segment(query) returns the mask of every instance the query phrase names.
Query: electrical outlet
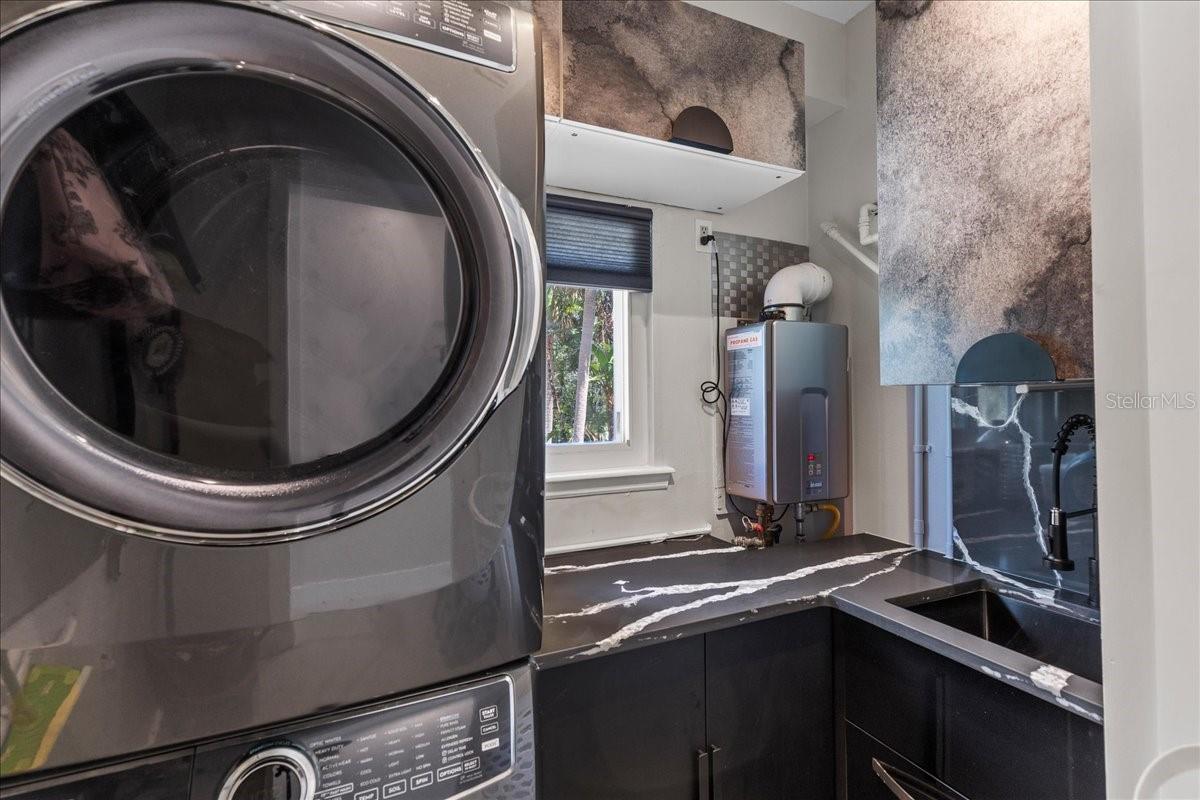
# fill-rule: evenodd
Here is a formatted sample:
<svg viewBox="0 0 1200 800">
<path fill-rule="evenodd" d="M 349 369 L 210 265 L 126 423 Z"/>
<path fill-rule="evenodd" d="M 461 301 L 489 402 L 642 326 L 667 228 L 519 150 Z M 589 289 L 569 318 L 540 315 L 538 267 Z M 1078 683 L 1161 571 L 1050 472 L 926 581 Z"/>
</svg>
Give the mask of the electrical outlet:
<svg viewBox="0 0 1200 800">
<path fill-rule="evenodd" d="M 713 510 L 715 515 L 719 516 L 727 514 L 726 499 L 726 494 L 724 488 L 719 487 L 714 489 L 713 503 Z"/>
<path fill-rule="evenodd" d="M 697 252 L 706 253 L 714 252 L 714 243 L 702 244 L 703 238 L 709 236 L 713 235 L 713 226 L 711 220 L 695 219 L 695 233 L 694 244 Z"/>
</svg>

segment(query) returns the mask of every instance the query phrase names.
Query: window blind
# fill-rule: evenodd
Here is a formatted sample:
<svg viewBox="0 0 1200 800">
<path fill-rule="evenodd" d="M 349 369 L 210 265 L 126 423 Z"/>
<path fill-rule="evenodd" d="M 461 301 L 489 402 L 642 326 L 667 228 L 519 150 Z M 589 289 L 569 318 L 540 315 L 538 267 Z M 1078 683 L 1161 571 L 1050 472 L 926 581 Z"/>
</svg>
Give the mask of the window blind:
<svg viewBox="0 0 1200 800">
<path fill-rule="evenodd" d="M 652 291 L 652 212 L 648 209 L 562 196 L 548 195 L 545 219 L 545 243 L 548 282 L 647 292 Z"/>
</svg>

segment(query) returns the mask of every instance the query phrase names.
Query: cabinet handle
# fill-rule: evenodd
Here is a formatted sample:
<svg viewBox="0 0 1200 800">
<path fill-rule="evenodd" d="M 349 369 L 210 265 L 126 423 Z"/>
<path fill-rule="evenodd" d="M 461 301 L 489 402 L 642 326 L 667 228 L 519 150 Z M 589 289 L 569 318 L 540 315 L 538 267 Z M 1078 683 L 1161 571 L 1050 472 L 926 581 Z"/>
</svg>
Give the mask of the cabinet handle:
<svg viewBox="0 0 1200 800">
<path fill-rule="evenodd" d="M 878 777 L 893 794 L 898 800 L 915 800 L 912 795 L 901 786 L 892 776 L 889 771 L 889 767 L 881 762 L 876 758 L 872 758 L 872 768 Z"/>
<path fill-rule="evenodd" d="M 962 795 L 945 785 L 933 785 L 883 762 L 873 757 L 871 761 L 873 771 L 898 800 L 967 800 Z"/>
<path fill-rule="evenodd" d="M 717 746 L 710 746 L 711 762 L 711 796 L 710 800 L 720 800 L 721 794 L 720 786 L 721 786 L 718 769 L 718 758 L 721 748 Z"/>
<path fill-rule="evenodd" d="M 698 800 L 710 800 L 711 788 L 709 758 L 709 753 L 706 751 L 697 751 Z"/>
</svg>

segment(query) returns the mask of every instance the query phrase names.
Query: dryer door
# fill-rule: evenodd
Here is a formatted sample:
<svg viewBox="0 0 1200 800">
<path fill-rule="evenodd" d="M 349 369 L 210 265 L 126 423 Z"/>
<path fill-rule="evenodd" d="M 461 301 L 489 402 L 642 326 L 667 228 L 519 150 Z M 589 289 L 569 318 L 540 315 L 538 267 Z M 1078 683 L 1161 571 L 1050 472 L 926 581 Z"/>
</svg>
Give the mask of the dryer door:
<svg viewBox="0 0 1200 800">
<path fill-rule="evenodd" d="M 75 513 L 137 533 L 194 541 L 260 541 L 323 532 L 398 502 L 437 474 L 524 376 L 536 346 L 542 291 L 537 243 L 522 210 L 433 97 L 327 29 L 266 8 L 190 3 L 137 4 L 78 8 L 28 20 L 4 33 L 0 79 L 0 249 L 4 478 Z"/>
</svg>

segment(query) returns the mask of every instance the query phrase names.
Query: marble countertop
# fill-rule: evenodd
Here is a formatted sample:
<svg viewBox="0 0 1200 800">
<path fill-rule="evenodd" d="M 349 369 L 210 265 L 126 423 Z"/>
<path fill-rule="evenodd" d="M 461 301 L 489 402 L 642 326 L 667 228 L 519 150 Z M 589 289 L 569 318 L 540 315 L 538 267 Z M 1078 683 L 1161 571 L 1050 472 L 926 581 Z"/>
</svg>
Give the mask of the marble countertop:
<svg viewBox="0 0 1200 800">
<path fill-rule="evenodd" d="M 1101 685 L 888 603 L 889 598 L 942 589 L 950 585 L 985 578 L 1003 592 L 1097 622 L 1094 612 L 1058 603 L 1049 591 L 1023 585 L 986 567 L 979 568 L 866 533 L 797 546 L 785 545 L 763 550 L 748 550 L 712 537 L 623 546 L 546 557 L 543 648 L 533 656 L 539 668 L 549 668 L 584 659 L 820 606 L 831 606 L 1095 722 L 1103 722 Z"/>
</svg>

